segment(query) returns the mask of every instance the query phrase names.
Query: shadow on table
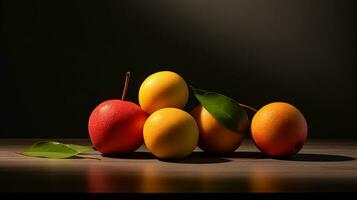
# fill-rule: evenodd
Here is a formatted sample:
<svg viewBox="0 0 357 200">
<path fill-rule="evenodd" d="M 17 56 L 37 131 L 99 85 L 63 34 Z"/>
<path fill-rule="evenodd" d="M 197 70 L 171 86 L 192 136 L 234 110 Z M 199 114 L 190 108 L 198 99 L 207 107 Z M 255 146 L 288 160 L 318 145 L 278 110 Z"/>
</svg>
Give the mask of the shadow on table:
<svg viewBox="0 0 357 200">
<path fill-rule="evenodd" d="M 119 154 L 109 154 L 101 155 L 104 157 L 114 158 L 129 159 L 155 159 L 155 157 L 149 152 L 134 152 L 132 153 L 123 155 Z"/>
<path fill-rule="evenodd" d="M 179 163 L 194 164 L 198 164 L 219 163 L 228 162 L 231 160 L 224 158 L 220 157 L 206 154 L 203 152 L 193 152 L 191 155 L 183 159 L 171 159 L 173 160 L 160 159 L 158 160 L 165 162 Z M 133 152 L 133 153 L 125 155 L 115 154 L 109 154 L 104 155 L 102 156 L 112 158 L 127 159 L 158 159 L 149 152 Z"/>
<path fill-rule="evenodd" d="M 297 161 L 314 162 L 329 162 L 344 161 L 348 161 L 355 160 L 355 158 L 347 156 L 338 155 L 326 154 L 321 154 L 303 153 L 298 153 L 298 154 L 288 158 L 281 158 L 281 160 L 293 161 Z"/>
<path fill-rule="evenodd" d="M 91 157 L 84 155 L 86 156 L 74 156 L 70 158 L 73 159 L 85 159 L 98 160 L 102 160 L 99 158 L 95 157 Z"/>
<path fill-rule="evenodd" d="M 160 161 L 169 162 L 177 163 L 192 164 L 202 164 L 219 163 L 230 162 L 231 160 L 224 158 L 220 156 L 212 155 L 202 152 L 193 152 L 192 154 L 185 158 L 181 160 L 162 160 Z"/>
<path fill-rule="evenodd" d="M 244 151 L 242 152 L 235 152 L 227 154 L 224 154 L 220 155 L 221 157 L 228 158 L 235 158 L 252 159 L 267 159 L 271 158 L 269 157 L 264 154 L 260 152 L 248 152 Z"/>
<path fill-rule="evenodd" d="M 208 154 L 204 152 L 193 152 L 192 154 L 184 159 L 180 160 L 166 160 L 160 159 L 161 161 L 166 162 L 180 163 L 193 164 L 198 164 L 219 163 L 229 162 L 232 161 L 228 158 L 256 159 L 273 159 L 260 152 L 235 152 L 228 154 Z M 288 161 L 295 161 L 316 162 L 327 162 L 348 161 L 355 160 L 355 158 L 347 156 L 327 154 L 300 153 L 291 157 L 279 158 L 272 158 L 274 159 Z M 134 153 L 123 155 L 102 155 L 105 157 L 127 159 L 156 159 L 156 157 L 149 152 L 132 152 Z"/>
<path fill-rule="evenodd" d="M 288 161 L 295 161 L 316 162 L 329 162 L 344 161 L 348 161 L 355 160 L 355 158 L 347 156 L 337 155 L 327 154 L 323 154 L 303 153 L 297 153 L 299 154 L 290 157 L 280 158 L 271 158 L 271 159 L 285 160 Z M 235 152 L 226 155 L 222 155 L 222 157 L 227 158 L 236 158 L 255 159 L 270 159 L 270 158 L 264 154 L 260 152 Z"/>
</svg>

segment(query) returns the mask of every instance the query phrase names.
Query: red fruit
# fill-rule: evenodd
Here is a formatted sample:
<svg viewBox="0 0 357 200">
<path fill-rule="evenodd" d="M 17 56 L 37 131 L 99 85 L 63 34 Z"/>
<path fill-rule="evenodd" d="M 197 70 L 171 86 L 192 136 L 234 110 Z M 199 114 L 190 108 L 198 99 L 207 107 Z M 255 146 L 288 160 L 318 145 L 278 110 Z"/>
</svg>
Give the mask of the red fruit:
<svg viewBox="0 0 357 200">
<path fill-rule="evenodd" d="M 90 116 L 88 125 L 90 137 L 93 144 L 102 154 L 124 154 L 133 152 L 143 144 L 143 126 L 148 116 L 139 106 L 131 102 L 119 100 L 107 100 L 96 107 Z"/>
<path fill-rule="evenodd" d="M 141 107 L 134 103 L 123 100 L 127 89 L 130 74 L 128 73 L 122 97 L 122 100 L 108 100 L 98 105 L 92 112 L 89 119 L 88 126 L 89 133 L 92 143 L 96 148 L 99 151 L 103 154 L 125 154 L 133 152 L 143 144 L 143 127 L 148 115 L 148 114 L 141 109 Z"/>
</svg>

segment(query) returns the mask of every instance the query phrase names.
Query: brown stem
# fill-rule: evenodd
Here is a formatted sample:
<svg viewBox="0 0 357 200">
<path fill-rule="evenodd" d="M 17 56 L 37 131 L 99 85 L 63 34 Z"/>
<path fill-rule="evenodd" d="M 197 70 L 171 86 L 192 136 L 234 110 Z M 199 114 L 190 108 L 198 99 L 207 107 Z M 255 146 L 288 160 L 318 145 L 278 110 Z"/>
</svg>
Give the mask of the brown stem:
<svg viewBox="0 0 357 200">
<path fill-rule="evenodd" d="M 125 83 L 122 94 L 121 100 L 124 100 L 127 92 L 129 82 L 130 78 L 130 72 L 126 72 L 126 76 Z"/>
<path fill-rule="evenodd" d="M 254 112 L 257 112 L 258 110 L 250 106 L 243 104 L 238 104 L 242 107 L 248 109 Z"/>
</svg>

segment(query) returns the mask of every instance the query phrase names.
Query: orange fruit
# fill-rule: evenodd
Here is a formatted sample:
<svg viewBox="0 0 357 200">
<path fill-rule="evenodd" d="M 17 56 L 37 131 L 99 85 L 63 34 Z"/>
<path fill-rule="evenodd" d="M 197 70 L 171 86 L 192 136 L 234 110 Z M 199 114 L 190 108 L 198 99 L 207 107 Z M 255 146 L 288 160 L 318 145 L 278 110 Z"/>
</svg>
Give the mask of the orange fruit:
<svg viewBox="0 0 357 200">
<path fill-rule="evenodd" d="M 213 153 L 227 153 L 234 152 L 240 145 L 245 135 L 245 131 L 240 133 L 233 131 L 229 129 L 224 126 L 211 115 L 202 105 L 198 105 L 198 106 L 194 108 L 191 112 L 191 114 L 195 119 L 199 129 L 199 141 L 198 146 L 206 152 Z M 247 130 L 249 126 L 249 122 L 247 121 L 241 125 L 242 130 Z M 238 121 L 236 125 L 239 125 Z"/>
<path fill-rule="evenodd" d="M 266 105 L 256 112 L 252 120 L 251 127 L 251 132 L 252 138 L 256 146 L 264 153 L 272 157 L 284 157 L 293 155 L 300 151 L 304 144 L 307 136 L 308 127 L 304 116 L 297 108 L 290 104 L 282 102 L 275 102 Z"/>
<path fill-rule="evenodd" d="M 150 114 L 160 109 L 168 107 L 172 107 L 181 109 L 184 108 L 188 100 L 189 92 L 188 87 L 185 81 L 181 76 L 174 72 L 168 71 L 161 71 L 150 75 L 143 82 L 140 87 L 138 97 L 141 108 L 149 114 Z"/>
<path fill-rule="evenodd" d="M 198 128 L 194 119 L 190 114 L 180 109 L 174 108 L 163 108 L 151 114 L 144 124 L 143 132 L 144 140 L 145 144 L 149 151 L 157 157 L 161 159 L 181 159 L 191 154 L 196 147 L 199 137 Z"/>
</svg>

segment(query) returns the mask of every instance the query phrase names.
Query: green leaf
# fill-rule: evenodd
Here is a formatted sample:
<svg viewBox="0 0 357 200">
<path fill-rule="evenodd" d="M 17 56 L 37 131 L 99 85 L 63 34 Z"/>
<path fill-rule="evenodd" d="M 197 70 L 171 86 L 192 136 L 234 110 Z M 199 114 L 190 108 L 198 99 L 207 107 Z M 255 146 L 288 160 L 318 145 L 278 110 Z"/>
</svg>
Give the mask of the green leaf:
<svg viewBox="0 0 357 200">
<path fill-rule="evenodd" d="M 231 98 L 218 93 L 207 91 L 200 89 L 195 88 L 191 86 L 192 89 L 196 98 L 207 111 L 224 126 L 229 129 L 239 133 L 244 133 L 247 128 L 248 128 L 249 124 L 249 120 L 246 112 L 239 104 L 239 103 Z"/>
<path fill-rule="evenodd" d="M 79 153 L 90 151 L 94 150 L 92 146 L 86 146 L 71 144 L 65 144 L 68 145 L 66 146 L 75 150 Z"/>
<path fill-rule="evenodd" d="M 53 141 L 43 141 L 35 143 L 26 150 L 20 154 L 27 156 L 35 157 L 54 158 L 69 158 L 75 156 L 80 153 L 88 151 L 93 150 L 93 148 L 89 146 L 85 146 L 70 144 L 65 144 Z"/>
</svg>

